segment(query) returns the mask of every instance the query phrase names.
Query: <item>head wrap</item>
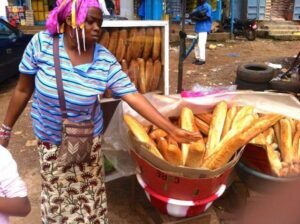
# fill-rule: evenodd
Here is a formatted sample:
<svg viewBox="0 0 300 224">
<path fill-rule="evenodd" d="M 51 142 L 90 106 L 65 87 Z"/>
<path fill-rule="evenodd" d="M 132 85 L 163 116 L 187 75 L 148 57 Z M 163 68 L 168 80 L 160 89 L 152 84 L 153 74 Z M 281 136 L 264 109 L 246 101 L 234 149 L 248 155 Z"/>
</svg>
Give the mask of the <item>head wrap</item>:
<svg viewBox="0 0 300 224">
<path fill-rule="evenodd" d="M 84 22 L 86 18 L 88 9 L 90 7 L 96 7 L 101 9 L 104 15 L 109 15 L 109 13 L 107 9 L 106 10 L 106 5 L 104 0 L 57 0 L 56 5 L 56 6 L 50 13 L 47 20 L 46 25 L 47 30 L 53 35 L 61 32 L 62 30 L 62 25 L 65 20 L 66 20 L 67 16 L 71 16 L 72 26 L 74 30 L 77 26 L 78 27 L 82 28 L 84 26 Z"/>
<path fill-rule="evenodd" d="M 56 6 L 50 13 L 47 20 L 46 25 L 47 30 L 53 35 L 64 32 L 64 23 L 67 17 L 71 15 L 71 25 L 76 33 L 76 37 L 78 48 L 79 55 L 81 53 L 81 49 L 79 41 L 79 37 L 78 28 L 81 28 L 83 43 L 84 51 L 86 51 L 85 36 L 84 23 L 88 12 L 88 8 L 93 7 L 100 8 L 104 15 L 109 15 L 106 5 L 104 0 L 57 0 Z"/>
</svg>

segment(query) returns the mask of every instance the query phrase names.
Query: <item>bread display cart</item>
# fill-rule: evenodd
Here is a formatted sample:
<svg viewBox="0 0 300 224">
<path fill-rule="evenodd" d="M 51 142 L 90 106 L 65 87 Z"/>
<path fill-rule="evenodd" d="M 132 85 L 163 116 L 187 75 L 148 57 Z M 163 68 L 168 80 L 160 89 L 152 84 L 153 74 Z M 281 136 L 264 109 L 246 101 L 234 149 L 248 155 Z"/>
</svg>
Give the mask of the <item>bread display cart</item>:
<svg viewBox="0 0 300 224">
<path fill-rule="evenodd" d="M 102 26 L 103 32 L 100 41 L 101 44 L 109 49 L 116 57 L 119 62 L 122 66 L 123 71 L 125 71 L 136 85 L 140 93 L 154 92 L 160 94 L 169 95 L 169 26 L 168 21 L 155 21 L 121 20 L 104 20 Z M 104 124 L 106 128 L 112 116 L 114 111 L 120 100 L 113 98 L 110 92 L 106 92 L 101 98 L 101 104 L 104 114 Z"/>
</svg>

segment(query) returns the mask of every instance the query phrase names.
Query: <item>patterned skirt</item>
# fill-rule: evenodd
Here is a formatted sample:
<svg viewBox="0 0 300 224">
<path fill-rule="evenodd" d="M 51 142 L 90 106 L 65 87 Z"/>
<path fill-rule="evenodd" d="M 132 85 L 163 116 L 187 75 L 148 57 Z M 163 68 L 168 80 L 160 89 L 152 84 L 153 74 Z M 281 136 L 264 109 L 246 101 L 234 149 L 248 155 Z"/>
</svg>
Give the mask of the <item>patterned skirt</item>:
<svg viewBox="0 0 300 224">
<path fill-rule="evenodd" d="M 107 204 L 105 187 L 104 182 L 104 178 L 103 155 L 101 151 L 101 136 L 94 139 L 91 157 L 92 162 L 88 164 L 81 164 L 62 167 L 57 166 L 58 146 L 47 143 L 39 142 L 38 147 L 40 158 L 42 183 L 41 202 L 42 224 L 48 224 L 54 223 L 57 224 L 77 224 L 81 223 L 88 224 L 108 224 L 107 213 Z"/>
</svg>

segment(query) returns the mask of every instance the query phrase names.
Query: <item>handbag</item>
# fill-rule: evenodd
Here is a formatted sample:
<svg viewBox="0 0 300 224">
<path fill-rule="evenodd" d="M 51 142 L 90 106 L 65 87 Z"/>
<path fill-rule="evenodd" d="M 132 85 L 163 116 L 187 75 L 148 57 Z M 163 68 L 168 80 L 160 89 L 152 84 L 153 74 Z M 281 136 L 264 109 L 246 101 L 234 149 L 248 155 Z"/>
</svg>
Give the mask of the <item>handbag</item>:
<svg viewBox="0 0 300 224">
<path fill-rule="evenodd" d="M 91 153 L 93 144 L 93 138 L 94 124 L 93 120 L 97 104 L 97 100 L 95 102 L 91 116 L 91 120 L 79 122 L 73 122 L 68 119 L 62 79 L 61 68 L 60 70 L 59 47 L 59 40 L 58 36 L 54 36 L 54 40 L 53 53 L 58 93 L 59 103 L 62 114 L 62 139 L 61 144 L 58 148 L 58 157 L 57 161 L 59 166 L 65 166 L 70 165 L 90 162 Z"/>
</svg>

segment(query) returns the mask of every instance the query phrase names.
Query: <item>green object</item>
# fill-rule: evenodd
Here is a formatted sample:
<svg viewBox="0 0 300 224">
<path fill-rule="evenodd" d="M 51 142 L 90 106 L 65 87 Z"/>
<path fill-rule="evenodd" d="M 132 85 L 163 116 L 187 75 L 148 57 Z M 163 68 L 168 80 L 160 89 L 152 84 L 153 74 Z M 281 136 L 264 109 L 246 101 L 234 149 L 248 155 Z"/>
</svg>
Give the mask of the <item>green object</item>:
<svg viewBox="0 0 300 224">
<path fill-rule="evenodd" d="M 115 169 L 109 160 L 106 159 L 106 157 L 104 157 L 104 166 L 105 174 L 108 174 L 114 171 Z"/>
</svg>

